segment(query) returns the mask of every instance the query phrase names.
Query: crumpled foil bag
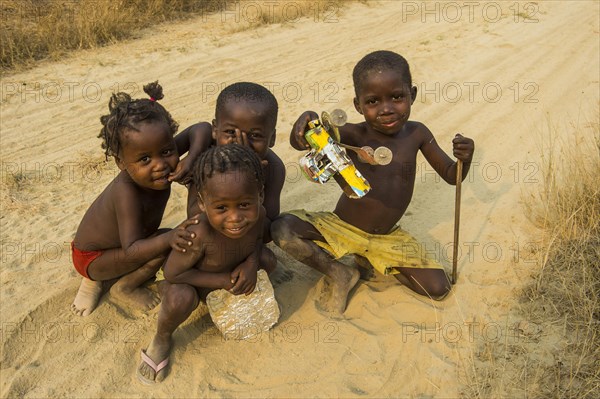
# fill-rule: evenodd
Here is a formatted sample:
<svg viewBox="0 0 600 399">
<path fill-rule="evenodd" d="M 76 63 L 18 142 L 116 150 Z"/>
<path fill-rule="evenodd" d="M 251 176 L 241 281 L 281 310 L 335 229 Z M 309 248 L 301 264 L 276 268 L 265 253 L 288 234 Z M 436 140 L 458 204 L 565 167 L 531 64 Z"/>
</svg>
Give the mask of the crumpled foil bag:
<svg viewBox="0 0 600 399">
<path fill-rule="evenodd" d="M 240 340 L 249 339 L 269 330 L 278 321 L 280 314 L 279 306 L 274 295 L 274 290 L 267 274 L 264 270 L 259 269 L 257 273 L 257 282 L 254 291 L 248 295 L 235 295 L 224 289 L 214 290 L 207 295 L 206 302 L 212 320 L 225 339 L 231 339 Z"/>
</svg>

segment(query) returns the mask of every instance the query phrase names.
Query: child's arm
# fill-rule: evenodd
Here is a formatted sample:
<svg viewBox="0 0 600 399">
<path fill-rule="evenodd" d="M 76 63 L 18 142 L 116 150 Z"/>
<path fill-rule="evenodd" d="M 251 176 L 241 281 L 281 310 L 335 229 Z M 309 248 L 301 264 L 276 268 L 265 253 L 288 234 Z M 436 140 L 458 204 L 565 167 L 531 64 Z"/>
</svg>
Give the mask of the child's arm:
<svg viewBox="0 0 600 399">
<path fill-rule="evenodd" d="M 446 182 L 453 185 L 456 184 L 456 162 L 451 159 L 439 146 L 433 135 L 429 129 L 420 123 L 418 127 L 422 141 L 420 149 L 428 162 Z M 463 161 L 462 180 L 467 177 L 474 151 L 474 143 L 472 139 L 457 134 L 452 141 L 453 145 L 453 155 L 458 159 Z"/>
<path fill-rule="evenodd" d="M 266 219 L 266 211 L 263 205 L 260 210 L 261 214 L 259 219 L 257 222 L 257 234 L 254 251 L 239 265 L 231 272 L 231 282 L 235 284 L 230 290 L 233 294 L 238 295 L 243 294 L 247 295 L 253 292 L 256 285 L 257 273 L 259 266 L 260 253 L 263 247 L 263 234 L 264 230 L 261 227 Z"/>
<path fill-rule="evenodd" d="M 173 229 L 173 233 L 170 244 L 171 249 L 176 251 L 185 252 L 191 247 L 192 243 L 191 239 L 195 238 L 196 234 L 192 231 L 187 231 L 187 228 L 191 226 L 199 223 L 200 214 L 196 214 L 189 218 Z"/>
<path fill-rule="evenodd" d="M 266 210 L 266 217 L 273 221 L 280 213 L 280 198 L 285 180 L 286 171 L 282 160 L 273 152 L 269 151 L 267 155 L 268 164 L 265 170 L 266 174 L 265 179 L 265 189 L 263 206 Z"/>
<path fill-rule="evenodd" d="M 206 122 L 202 122 L 193 125 L 185 129 L 175 136 L 175 140 L 178 152 L 180 155 L 188 152 L 187 156 L 179 162 L 175 171 L 170 174 L 169 181 L 176 181 L 184 184 L 189 181 L 193 164 L 197 157 L 211 145 L 212 141 L 212 127 L 210 123 Z"/>
<path fill-rule="evenodd" d="M 229 291 L 235 295 L 243 294 L 248 295 L 254 291 L 256 285 L 257 273 L 259 266 L 260 252 L 263 245 L 261 237 L 256 243 L 255 250 L 239 265 L 230 273 L 230 279 L 233 285 Z"/>
<path fill-rule="evenodd" d="M 310 146 L 305 138 L 305 134 L 309 129 L 308 123 L 319 118 L 318 114 L 313 111 L 306 111 L 300 115 L 300 116 L 294 124 L 290 133 L 290 145 L 297 150 L 302 151 L 310 150 Z M 347 142 L 348 138 L 356 135 L 363 130 L 359 128 L 360 125 L 349 123 L 342 126 L 338 126 L 338 130 L 340 135 L 340 142 L 345 144 L 358 145 L 352 142 Z"/>
<path fill-rule="evenodd" d="M 266 158 L 268 163 L 265 169 L 265 184 L 263 205 L 266 210 L 266 216 L 264 224 L 263 237 L 263 242 L 271 242 L 270 231 L 270 222 L 280 215 L 280 199 L 286 175 L 285 166 L 282 161 L 273 151 L 268 151 Z"/>
</svg>

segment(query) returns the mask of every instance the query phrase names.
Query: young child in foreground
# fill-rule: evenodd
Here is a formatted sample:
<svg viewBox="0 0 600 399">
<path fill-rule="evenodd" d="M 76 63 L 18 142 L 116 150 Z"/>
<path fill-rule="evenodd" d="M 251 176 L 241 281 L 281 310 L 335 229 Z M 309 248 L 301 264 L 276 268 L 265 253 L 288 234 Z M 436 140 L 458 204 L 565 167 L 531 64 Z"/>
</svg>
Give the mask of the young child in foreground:
<svg viewBox="0 0 600 399">
<path fill-rule="evenodd" d="M 285 167 L 282 161 L 271 149 L 275 144 L 278 107 L 277 100 L 269 90 L 259 84 L 248 82 L 239 82 L 228 86 L 221 91 L 216 102 L 215 118 L 211 124 L 204 122 L 193 125 L 181 132 L 193 131 L 197 133 L 203 150 L 215 145 L 219 146 L 234 143 L 250 147 L 260 158 L 265 178 L 264 206 L 267 212 L 267 217 L 265 221 L 265 243 L 270 241 L 270 222 L 278 216 L 280 211 L 280 196 L 285 178 Z M 191 183 L 188 193 L 188 218 L 198 213 L 198 200 L 196 187 Z"/>
<path fill-rule="evenodd" d="M 258 263 L 243 262 L 262 244 L 263 224 L 267 214 L 263 205 L 264 191 L 264 177 L 260 159 L 250 148 L 236 144 L 212 147 L 201 155 L 194 166 L 194 185 L 197 189 L 198 203 L 201 212 L 198 224 L 186 227 L 195 237 L 187 251 L 173 250 L 168 257 L 164 266 L 165 281 L 159 286 L 162 301 L 158 317 L 157 331 L 147 349 L 141 351 L 142 361 L 137 371 L 138 379 L 147 384 L 163 381 L 171 347 L 171 337 L 176 328 L 188 318 L 192 312 L 211 290 L 224 289 L 236 294 L 251 294 L 256 283 Z M 276 260 L 273 256 L 267 263 L 261 263 L 260 267 L 270 272 L 275 268 Z"/>
<path fill-rule="evenodd" d="M 97 305 L 103 290 L 102 281 L 116 281 L 110 291 L 119 300 L 129 305 L 147 310 L 156 306 L 159 302 L 158 297 L 142 285 L 155 276 L 172 246 L 187 246 L 193 236 L 184 229 L 158 229 L 170 194 L 171 181 L 183 178 L 191 167 L 188 159 L 179 163 L 179 154 L 188 151 L 191 159 L 197 156 L 198 149 L 192 134 L 188 133 L 173 137 L 178 126 L 169 113 L 158 101 L 163 98 L 162 87 L 156 82 L 143 86 L 150 99 L 133 99 L 126 93 L 113 94 L 109 103 L 109 114 L 101 117 L 102 127 L 100 136 L 106 156 L 113 156 L 120 172 L 96 199 L 84 215 L 71 245 L 73 262 L 76 270 L 84 277 L 71 308 L 76 315 L 86 316 L 92 312 Z M 193 222 L 185 221 L 183 226 Z"/>
<path fill-rule="evenodd" d="M 416 98 L 417 88 L 413 86 L 408 63 L 401 55 L 387 51 L 378 51 L 367 55 L 354 66 L 353 77 L 355 91 L 354 106 L 366 121 L 356 124 L 348 123 L 340 128 L 341 142 L 353 146 L 387 147 L 393 152 L 393 161 L 385 166 L 361 163 L 354 152 L 348 152 L 355 165 L 372 186 L 371 192 L 360 199 L 351 199 L 341 194 L 334 212 L 317 212 L 295 211 L 283 214 L 273 222 L 271 232 L 275 243 L 295 258 L 319 271 L 325 275 L 325 291 L 318 306 L 323 310 L 339 316 L 344 312 L 349 292 L 359 280 L 359 272 L 336 261 L 346 254 L 355 254 L 358 265 L 368 263 L 383 274 L 393 274 L 398 281 L 417 293 L 435 299 L 443 299 L 450 290 L 450 284 L 442 266 L 426 258 L 416 240 L 396 226 L 410 203 L 414 186 L 417 154 L 420 150 L 427 161 L 448 184 L 456 184 L 456 164 L 439 146 L 430 130 L 422 123 L 409 120 L 411 106 Z M 302 114 L 292 129 L 290 143 L 295 149 L 306 151 L 309 147 L 304 137 L 308 122 L 319 117 L 316 113 L 309 111 Z M 453 139 L 453 155 L 464 162 L 463 180 L 468 173 L 474 150 L 474 141 L 459 134 Z"/>
</svg>

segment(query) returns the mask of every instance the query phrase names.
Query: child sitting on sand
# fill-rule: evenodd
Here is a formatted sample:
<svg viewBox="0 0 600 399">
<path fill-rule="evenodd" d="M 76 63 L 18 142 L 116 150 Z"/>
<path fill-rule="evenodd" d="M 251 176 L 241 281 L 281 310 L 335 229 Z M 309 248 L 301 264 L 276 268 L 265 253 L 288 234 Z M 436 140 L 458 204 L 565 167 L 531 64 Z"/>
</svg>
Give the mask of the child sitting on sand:
<svg viewBox="0 0 600 399">
<path fill-rule="evenodd" d="M 259 157 L 263 166 L 263 172 L 265 176 L 264 205 L 268 215 L 265 221 L 265 242 L 270 242 L 269 223 L 278 216 L 280 211 L 280 196 L 285 178 L 285 167 L 282 161 L 271 149 L 275 143 L 278 108 L 277 100 L 269 90 L 259 84 L 248 82 L 239 82 L 228 86 L 221 91 L 216 102 L 215 118 L 211 124 L 204 122 L 193 125 L 182 132 L 196 131 L 204 149 L 212 145 L 223 145 L 231 143 L 241 144 L 250 147 Z M 196 214 L 198 209 L 197 191 L 193 184 L 189 185 L 188 198 L 188 218 Z"/>
<path fill-rule="evenodd" d="M 186 252 L 175 250 L 170 253 L 164 265 L 165 280 L 159 287 L 162 301 L 158 317 L 157 331 L 146 351 L 142 350 L 142 362 L 137 370 L 138 378 L 148 384 L 163 380 L 171 346 L 171 337 L 176 328 L 188 318 L 192 312 L 211 290 L 224 289 L 236 294 L 251 294 L 256 284 L 258 266 L 256 262 L 244 262 L 262 243 L 263 225 L 267 210 L 262 206 L 264 195 L 264 177 L 260 159 L 250 148 L 235 143 L 222 146 L 212 147 L 201 155 L 194 165 L 194 185 L 197 189 L 198 202 L 201 212 L 198 224 L 187 227 L 195 236 Z M 276 260 L 274 256 L 264 263 L 259 266 L 269 272 L 275 268 Z"/>
<path fill-rule="evenodd" d="M 193 236 L 183 228 L 172 230 L 158 229 L 170 194 L 171 181 L 183 177 L 191 169 L 189 160 L 179 163 L 179 154 L 190 150 L 188 155 L 192 159 L 198 155 L 198 149 L 192 134 L 188 133 L 173 138 L 178 126 L 169 113 L 158 101 L 163 98 L 162 87 L 156 82 L 143 86 L 150 99 L 133 99 L 126 93 L 113 94 L 109 103 L 109 114 L 101 117 L 102 127 L 100 136 L 106 156 L 112 156 L 121 171 L 95 200 L 85 214 L 79 226 L 71 246 L 74 267 L 84 277 L 71 308 L 76 315 L 86 316 L 94 310 L 101 296 L 103 287 L 102 282 L 117 279 L 110 292 L 122 302 L 148 310 L 159 304 L 158 296 L 141 285 L 155 276 L 172 246 L 185 247 Z M 185 221 L 183 227 L 195 222 Z"/>
<path fill-rule="evenodd" d="M 415 292 L 436 299 L 443 299 L 450 290 L 450 284 L 442 266 L 426 258 L 416 240 L 396 226 L 409 204 L 413 193 L 417 152 L 421 151 L 427 161 L 447 183 L 456 184 L 456 164 L 439 146 L 430 130 L 422 123 L 409 120 L 411 106 L 416 98 L 417 88 L 413 86 L 409 65 L 403 57 L 390 51 L 377 51 L 367 55 L 358 62 L 353 71 L 355 93 L 354 104 L 357 111 L 364 116 L 365 122 L 357 124 L 348 123 L 340 128 L 341 142 L 353 146 L 387 147 L 393 154 L 392 162 L 385 166 L 361 163 L 354 152 L 348 152 L 355 165 L 372 186 L 371 192 L 359 199 L 351 199 L 341 194 L 334 212 L 317 212 L 295 211 L 282 214 L 272 225 L 273 241 L 293 257 L 325 274 L 325 288 L 319 306 L 322 310 L 338 315 L 344 313 L 349 292 L 359 280 L 359 272 L 335 260 L 347 254 L 354 254 L 359 264 L 369 264 L 383 274 L 393 274 L 396 279 Z M 295 149 L 305 151 L 310 147 L 304 137 L 308 122 L 319 117 L 315 112 L 307 111 L 300 116 L 290 134 L 290 143 Z M 474 141 L 457 133 L 453 141 L 453 155 L 464 162 L 462 179 L 467 175 L 474 151 Z"/>
</svg>

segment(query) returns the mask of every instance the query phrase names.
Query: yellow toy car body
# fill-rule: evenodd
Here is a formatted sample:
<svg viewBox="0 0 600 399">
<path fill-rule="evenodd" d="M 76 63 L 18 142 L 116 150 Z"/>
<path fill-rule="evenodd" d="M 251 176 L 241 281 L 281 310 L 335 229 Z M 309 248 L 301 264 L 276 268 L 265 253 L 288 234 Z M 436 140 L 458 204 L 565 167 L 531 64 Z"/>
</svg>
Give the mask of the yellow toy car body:
<svg viewBox="0 0 600 399">
<path fill-rule="evenodd" d="M 352 161 L 346 153 L 345 149 L 338 145 L 339 135 L 337 128 L 330 123 L 330 116 L 326 113 L 322 114 L 323 123 L 318 119 L 309 122 L 309 126 L 310 130 L 304 135 L 311 147 L 311 151 L 301 158 L 299 162 L 303 172 L 308 179 L 314 182 L 322 184 L 326 183 L 334 175 L 339 174 L 343 179 L 336 179 L 346 195 L 350 198 L 360 198 L 367 194 L 370 190 L 370 186 L 368 182 L 356 168 Z M 332 138 L 333 134 L 337 141 Z"/>
</svg>

